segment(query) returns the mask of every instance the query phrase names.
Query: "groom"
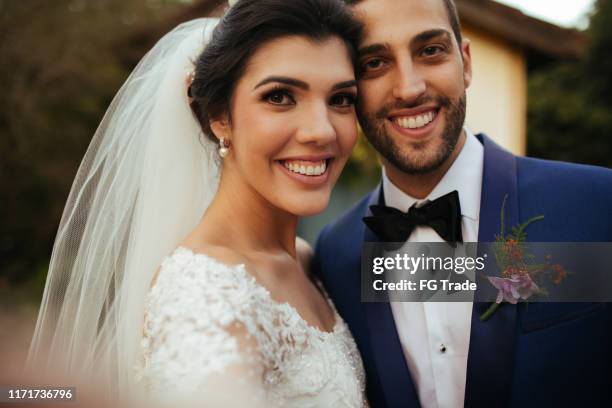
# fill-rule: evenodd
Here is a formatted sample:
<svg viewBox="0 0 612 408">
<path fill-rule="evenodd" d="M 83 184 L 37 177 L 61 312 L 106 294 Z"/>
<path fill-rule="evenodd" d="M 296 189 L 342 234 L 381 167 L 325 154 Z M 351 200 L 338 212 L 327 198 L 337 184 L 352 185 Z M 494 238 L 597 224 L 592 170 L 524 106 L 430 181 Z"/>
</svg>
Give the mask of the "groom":
<svg viewBox="0 0 612 408">
<path fill-rule="evenodd" d="M 545 218 L 526 229 L 529 242 L 612 242 L 612 171 L 601 168 L 517 157 L 499 147 L 485 135 L 473 135 L 464 128 L 466 101 L 465 92 L 470 83 L 472 72 L 469 40 L 462 39 L 457 13 L 452 0 L 348 0 L 366 30 L 359 48 L 360 94 L 359 119 L 366 136 L 380 154 L 383 167 L 382 179 L 378 187 L 319 235 L 313 265 L 355 337 L 366 368 L 369 403 L 374 407 L 532 407 L 599 406 L 612 404 L 612 309 L 608 303 L 563 303 L 503 304 L 489 320 L 482 322 L 478 318 L 489 305 L 484 303 L 363 303 L 360 298 L 360 262 L 363 243 L 384 240 L 383 233 L 368 228 L 361 219 L 371 215 L 370 205 L 384 205 L 405 212 L 415 203 L 417 207 L 456 191 L 458 195 L 458 228 L 464 242 L 491 242 L 499 231 L 501 205 L 506 195 L 505 226 L 509 228 L 542 213 Z M 408 242 L 442 242 L 442 238 L 431 227 L 421 224 L 408 234 Z"/>
</svg>

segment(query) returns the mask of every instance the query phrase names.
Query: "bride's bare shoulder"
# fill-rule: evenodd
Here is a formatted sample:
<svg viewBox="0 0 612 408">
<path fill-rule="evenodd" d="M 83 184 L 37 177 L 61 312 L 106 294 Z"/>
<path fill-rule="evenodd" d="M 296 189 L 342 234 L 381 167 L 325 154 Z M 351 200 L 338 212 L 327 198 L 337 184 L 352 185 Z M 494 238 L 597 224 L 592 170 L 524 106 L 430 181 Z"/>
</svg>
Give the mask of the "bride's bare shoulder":
<svg viewBox="0 0 612 408">
<path fill-rule="evenodd" d="M 183 242 L 177 247 L 188 251 L 195 255 L 204 255 L 219 263 L 230 267 L 240 265 L 247 264 L 247 260 L 244 256 L 232 249 L 227 247 L 217 245 L 205 244 L 196 244 L 188 242 Z M 162 267 L 160 265 L 152 277 L 150 288 L 154 287 Z"/>
<path fill-rule="evenodd" d="M 309 243 L 305 240 L 298 236 L 296 238 L 296 250 L 298 259 L 303 269 L 309 273 L 310 263 L 312 258 L 314 254 L 313 250 Z"/>
<path fill-rule="evenodd" d="M 180 246 L 187 249 L 195 254 L 204 255 L 219 263 L 229 266 L 235 266 L 248 263 L 248 261 L 246 257 L 238 252 L 228 247 L 219 245 L 207 244 L 191 244 L 187 243 Z"/>
</svg>

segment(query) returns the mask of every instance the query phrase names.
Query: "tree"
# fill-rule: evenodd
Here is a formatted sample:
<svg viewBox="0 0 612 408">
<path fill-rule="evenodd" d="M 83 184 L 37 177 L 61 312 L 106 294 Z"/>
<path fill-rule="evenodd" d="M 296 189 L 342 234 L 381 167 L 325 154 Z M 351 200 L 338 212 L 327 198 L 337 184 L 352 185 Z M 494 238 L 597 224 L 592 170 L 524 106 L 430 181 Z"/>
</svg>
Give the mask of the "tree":
<svg viewBox="0 0 612 408">
<path fill-rule="evenodd" d="M 612 42 L 612 2 L 608 0 L 597 0 L 587 33 L 591 40 L 584 59 L 569 63 L 562 63 L 531 75 L 529 80 L 528 123 L 528 154 L 538 157 L 612 167 L 612 56 L 609 52 Z"/>
<path fill-rule="evenodd" d="M 177 1 L 125 0 L 100 0 L 93 2 L 81 0 L 30 0 L 26 1 L 0 0 L 0 144 L 0 288 L 7 282 L 12 284 L 27 280 L 37 273 L 44 278 L 52 244 L 67 195 L 78 166 L 100 120 L 113 96 L 130 71 L 116 57 L 117 44 L 143 22 L 148 24 L 164 17 L 175 5 Z"/>
</svg>

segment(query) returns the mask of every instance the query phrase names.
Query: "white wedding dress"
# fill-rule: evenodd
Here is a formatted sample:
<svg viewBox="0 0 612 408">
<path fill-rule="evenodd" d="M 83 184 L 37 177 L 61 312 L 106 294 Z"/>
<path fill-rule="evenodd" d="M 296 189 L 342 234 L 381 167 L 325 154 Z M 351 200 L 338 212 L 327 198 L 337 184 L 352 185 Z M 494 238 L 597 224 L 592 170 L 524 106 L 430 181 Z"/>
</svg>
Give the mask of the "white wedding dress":
<svg viewBox="0 0 612 408">
<path fill-rule="evenodd" d="M 223 264 L 203 254 L 198 254 L 180 246 L 163 261 L 156 281 L 148 294 L 145 309 L 145 320 L 142 344 L 143 360 L 137 376 L 151 399 L 175 406 L 188 400 L 198 406 L 356 407 L 366 407 L 364 369 L 354 341 L 346 325 L 334 308 L 336 323 L 332 332 L 325 332 L 309 325 L 290 304 L 274 302 L 266 288 L 256 282 L 243 265 L 231 266 Z"/>
</svg>

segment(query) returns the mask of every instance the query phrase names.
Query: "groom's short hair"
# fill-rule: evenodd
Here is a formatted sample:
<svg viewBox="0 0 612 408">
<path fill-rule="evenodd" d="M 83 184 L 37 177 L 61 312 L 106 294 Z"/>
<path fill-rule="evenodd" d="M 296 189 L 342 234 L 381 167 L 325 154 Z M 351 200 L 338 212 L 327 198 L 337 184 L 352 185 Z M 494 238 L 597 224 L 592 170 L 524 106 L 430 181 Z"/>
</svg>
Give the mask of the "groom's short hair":
<svg viewBox="0 0 612 408">
<path fill-rule="evenodd" d="M 460 20 L 454 0 L 443 0 L 448 16 L 451 27 L 459 47 L 461 47 L 462 40 Z M 356 5 L 364 0 L 343 0 L 349 5 Z"/>
</svg>

